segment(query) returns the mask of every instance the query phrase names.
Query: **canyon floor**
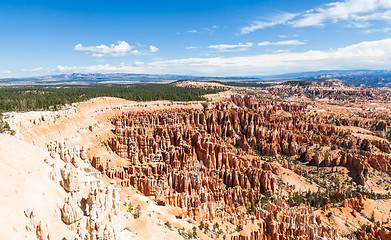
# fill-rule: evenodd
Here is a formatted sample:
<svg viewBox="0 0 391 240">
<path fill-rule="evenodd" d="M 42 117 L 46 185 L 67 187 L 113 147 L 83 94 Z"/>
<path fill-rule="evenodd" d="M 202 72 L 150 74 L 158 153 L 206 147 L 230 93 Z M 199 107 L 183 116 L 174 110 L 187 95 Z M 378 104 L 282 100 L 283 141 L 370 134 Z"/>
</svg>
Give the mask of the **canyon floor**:
<svg viewBox="0 0 391 240">
<path fill-rule="evenodd" d="M 209 101 L 189 102 L 156 101 L 152 102 L 133 102 L 116 98 L 97 98 L 75 104 L 59 111 L 7 113 L 4 118 L 16 132 L 15 136 L 0 133 L 0 193 L 0 234 L 5 239 L 227 239 L 391 239 L 391 90 L 386 88 L 349 87 L 337 82 L 291 82 L 259 88 L 253 87 L 234 87 L 219 83 L 179 82 L 180 87 L 215 88 L 224 91 L 206 96 Z"/>
</svg>

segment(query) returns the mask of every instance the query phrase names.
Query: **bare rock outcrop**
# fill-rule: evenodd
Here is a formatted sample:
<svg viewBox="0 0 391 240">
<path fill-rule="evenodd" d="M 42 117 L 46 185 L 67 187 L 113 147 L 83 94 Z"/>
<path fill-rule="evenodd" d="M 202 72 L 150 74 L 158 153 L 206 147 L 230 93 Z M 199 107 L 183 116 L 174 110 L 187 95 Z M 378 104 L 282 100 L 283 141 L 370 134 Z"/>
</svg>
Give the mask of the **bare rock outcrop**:
<svg viewBox="0 0 391 240">
<path fill-rule="evenodd" d="M 353 209 L 357 211 L 357 212 L 361 212 L 362 211 L 363 201 L 366 200 L 364 195 L 363 197 L 360 193 L 359 193 L 357 193 L 355 197 L 356 198 L 346 199 L 343 202 L 343 207 L 348 207 Z"/>
<path fill-rule="evenodd" d="M 212 107 L 205 103 L 203 110 L 195 109 L 170 109 L 126 112 L 112 119 L 114 137 L 105 141 L 105 145 L 128 163 L 117 166 L 108 159 L 93 156 L 92 165 L 110 178 L 115 180 L 124 187 L 131 186 L 163 205 L 177 206 L 184 210 L 184 215 L 199 220 L 211 221 L 216 218 L 236 225 L 251 220 L 257 223 L 259 230 L 251 232 L 248 239 L 262 239 L 261 236 L 269 236 L 273 239 L 283 239 L 283 236 L 307 236 L 311 239 L 327 238 L 339 239 L 336 230 L 322 225 L 309 208 L 302 206 L 291 207 L 284 205 L 281 199 L 266 209 L 257 209 L 254 215 L 247 215 L 248 208 L 246 204 L 252 203 L 259 205 L 263 195 L 276 193 L 278 168 L 255 155 L 255 151 L 262 155 L 301 155 L 308 161 L 315 164 L 331 166 L 345 166 L 357 168 L 365 181 L 369 173 L 368 161 L 357 161 L 365 152 L 360 151 L 347 153 L 343 149 L 343 143 L 333 137 L 341 131 L 335 127 L 320 120 L 307 117 L 303 106 L 245 97 L 234 96 L 231 101 L 215 103 Z M 301 172 L 288 162 L 283 165 L 301 176 Z M 317 144 L 325 145 L 324 149 L 316 148 Z"/>
<path fill-rule="evenodd" d="M 68 195 L 65 200 L 63 207 L 59 210 L 61 210 L 61 218 L 64 223 L 68 225 L 76 222 L 80 220 L 83 216 L 84 215 L 82 209 L 76 204 L 71 195 Z"/>
<path fill-rule="evenodd" d="M 362 240 L 377 239 L 384 240 L 391 239 L 391 232 L 383 226 L 381 226 L 379 222 L 373 225 L 362 225 L 361 228 L 356 231 L 356 235 L 358 240 Z"/>
<path fill-rule="evenodd" d="M 39 222 L 38 219 L 37 219 L 34 211 L 29 209 L 24 211 L 25 216 L 29 219 L 29 223 L 26 227 L 27 230 L 33 232 L 37 239 L 42 240 L 52 240 L 48 225 L 47 221 L 45 219 L 41 219 Z"/>
<path fill-rule="evenodd" d="M 115 240 L 118 236 L 112 222 L 113 217 L 119 213 L 120 209 L 120 201 L 118 189 L 110 185 L 106 187 L 102 182 L 101 177 L 101 173 L 93 171 L 90 165 L 87 151 L 85 146 L 79 147 L 80 146 L 69 147 L 66 141 L 58 141 L 48 144 L 48 150 L 52 159 L 56 159 L 57 157 L 66 163 L 60 170 L 61 176 L 60 184 L 68 193 L 61 208 L 61 220 L 68 225 L 69 229 L 76 231 L 73 239 L 94 239 Z M 81 189 L 89 190 L 88 195 L 84 198 Z M 42 237 L 45 236 L 45 225 L 42 225 Z M 51 165 L 55 170 L 55 164 Z M 44 237 L 41 239 L 47 239 Z"/>
<path fill-rule="evenodd" d="M 74 165 L 69 162 L 68 161 L 65 165 L 65 167 L 60 170 L 62 179 L 60 183 L 63 188 L 69 192 L 75 191 L 79 183 L 78 180 L 78 172 Z"/>
<path fill-rule="evenodd" d="M 263 194 L 275 192 L 277 182 L 274 176 L 278 172 L 277 168 L 246 152 L 253 152 L 244 135 L 240 136 L 241 127 L 239 118 L 232 119 L 234 126 L 223 112 L 208 112 L 187 110 L 180 111 L 130 112 L 114 119 L 116 137 L 108 140 L 105 144 L 120 156 L 128 160 L 129 165 L 123 166 L 110 166 L 104 163 L 98 158 L 93 158 L 93 166 L 111 178 L 116 178 L 122 186 L 132 186 L 141 191 L 144 195 L 152 197 L 160 204 L 168 204 L 186 209 L 188 216 L 199 218 L 225 217 L 219 212 L 215 213 L 218 206 L 223 206 L 224 211 L 230 211 L 228 206 L 238 202 L 242 204 L 249 202 L 259 202 Z M 235 214 L 226 220 L 237 222 L 243 217 Z M 229 135 L 231 144 L 227 144 L 222 138 L 220 134 Z"/>
<path fill-rule="evenodd" d="M 257 224 L 257 230 L 248 232 L 245 228 L 239 234 L 231 236 L 228 239 L 234 240 L 239 239 L 246 239 L 250 240 L 257 239 L 274 239 L 278 240 L 287 239 L 343 239 L 335 229 L 321 225 L 320 220 L 315 216 L 313 212 L 308 206 L 302 205 L 293 207 L 289 207 L 281 198 L 277 197 L 273 203 L 268 201 L 266 209 L 256 209 L 256 214 L 259 218 L 253 222 Z M 253 224 L 251 228 L 255 228 Z"/>
<path fill-rule="evenodd" d="M 39 240 L 50 240 L 50 233 L 49 231 L 47 222 L 44 220 L 42 220 L 37 224 L 36 229 L 36 235 Z"/>
</svg>

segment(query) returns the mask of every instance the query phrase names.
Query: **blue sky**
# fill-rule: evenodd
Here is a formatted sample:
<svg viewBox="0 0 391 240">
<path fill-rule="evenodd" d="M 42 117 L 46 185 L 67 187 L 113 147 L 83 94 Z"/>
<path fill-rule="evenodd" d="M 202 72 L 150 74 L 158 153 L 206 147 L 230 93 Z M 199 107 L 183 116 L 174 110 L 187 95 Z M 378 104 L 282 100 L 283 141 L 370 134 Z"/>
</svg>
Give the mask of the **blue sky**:
<svg viewBox="0 0 391 240">
<path fill-rule="evenodd" d="M 312 0 L 294 1 L 283 0 L 213 1 L 200 0 L 196 1 L 70 1 L 0 0 L 0 77 L 17 77 L 79 72 L 118 72 L 164 74 L 182 74 L 220 76 L 239 76 L 262 75 L 330 69 L 391 69 L 391 0 L 381 0 L 316 1 Z"/>
</svg>

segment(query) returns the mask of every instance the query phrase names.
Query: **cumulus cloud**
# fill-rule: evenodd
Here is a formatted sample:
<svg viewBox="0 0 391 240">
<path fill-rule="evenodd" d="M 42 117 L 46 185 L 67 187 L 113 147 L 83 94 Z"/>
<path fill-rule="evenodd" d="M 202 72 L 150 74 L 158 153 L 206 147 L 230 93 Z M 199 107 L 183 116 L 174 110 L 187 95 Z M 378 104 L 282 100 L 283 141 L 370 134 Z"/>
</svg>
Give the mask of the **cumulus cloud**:
<svg viewBox="0 0 391 240">
<path fill-rule="evenodd" d="M 260 46 L 271 46 L 288 45 L 302 45 L 307 44 L 303 41 L 297 40 L 288 40 L 284 41 L 272 42 L 267 41 L 261 42 L 256 45 Z"/>
<path fill-rule="evenodd" d="M 207 75 L 223 76 L 236 75 L 260 75 L 317 70 L 324 69 L 358 69 L 362 68 L 379 69 L 389 69 L 391 66 L 391 38 L 387 39 L 374 41 L 368 41 L 336 49 L 325 51 L 311 50 L 303 52 L 286 52 L 237 57 L 190 58 L 178 59 L 128 65 L 123 64 L 117 65 L 99 65 L 83 67 L 78 67 L 58 66 L 59 72 L 123 72 L 144 73 L 167 74 L 184 74 Z"/>
<path fill-rule="evenodd" d="M 156 47 L 152 45 L 150 45 L 149 48 L 149 52 L 154 53 L 159 51 L 159 48 Z"/>
<path fill-rule="evenodd" d="M 225 44 L 213 45 L 208 46 L 208 48 L 213 49 L 220 51 L 242 51 L 246 49 L 247 48 L 254 46 L 254 44 L 250 42 L 246 43 L 241 43 L 234 45 Z"/>
<path fill-rule="evenodd" d="M 120 57 L 130 55 L 139 55 L 145 53 L 154 53 L 160 50 L 156 47 L 151 45 L 146 50 L 145 48 L 147 47 L 139 43 L 136 43 L 138 49 L 134 49 L 137 47 L 129 44 L 125 41 L 118 41 L 118 45 L 112 44 L 109 46 L 105 45 L 91 46 L 84 46 L 81 44 L 77 44 L 74 48 L 74 50 L 79 51 L 84 51 L 89 53 L 94 57 L 103 57 L 107 56 L 116 57 Z"/>
<path fill-rule="evenodd" d="M 323 26 L 327 23 L 336 23 L 342 21 L 346 21 L 356 27 L 366 27 L 371 25 L 367 21 L 391 21 L 391 0 L 344 0 L 346 1 L 328 3 L 316 8 L 310 9 L 302 13 L 287 13 L 279 14 L 266 21 L 255 21 L 251 24 L 242 28 L 241 30 L 241 34 L 246 34 L 256 30 L 274 26 L 277 25 L 289 25 L 295 27 Z"/>
<path fill-rule="evenodd" d="M 186 32 L 191 33 L 197 33 L 198 31 L 194 29 L 193 30 L 189 30 Z"/>
<path fill-rule="evenodd" d="M 142 53 L 138 50 L 134 50 L 130 53 L 133 55 L 139 55 Z"/>
<path fill-rule="evenodd" d="M 81 44 L 77 44 L 74 48 L 74 50 L 79 51 L 85 51 L 90 53 L 95 57 L 112 56 L 116 57 L 121 56 L 125 56 L 129 54 L 130 52 L 134 47 L 135 46 L 131 46 L 125 41 L 118 41 L 118 45 L 111 44 L 110 46 L 105 45 L 91 46 L 87 46 L 85 47 Z"/>
</svg>

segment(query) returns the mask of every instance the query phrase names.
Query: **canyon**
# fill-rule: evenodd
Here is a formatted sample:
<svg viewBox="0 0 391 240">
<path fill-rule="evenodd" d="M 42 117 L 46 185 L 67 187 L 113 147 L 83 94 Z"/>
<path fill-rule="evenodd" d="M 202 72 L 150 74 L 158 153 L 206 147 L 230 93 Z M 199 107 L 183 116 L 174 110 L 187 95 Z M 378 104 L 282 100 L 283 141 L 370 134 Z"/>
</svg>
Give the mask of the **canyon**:
<svg viewBox="0 0 391 240">
<path fill-rule="evenodd" d="M 52 214 L 45 212 L 41 206 L 12 206 L 20 212 L 24 226 L 15 223 L 14 228 L 23 228 L 22 233 L 30 239 L 179 239 L 187 238 L 222 239 L 390 239 L 391 209 L 390 187 L 391 181 L 391 143 L 387 138 L 391 127 L 390 92 L 383 89 L 364 89 L 357 87 L 346 87 L 339 83 L 318 84 L 289 83 L 263 88 L 248 88 L 184 82 L 183 87 L 219 88 L 227 91 L 207 96 L 208 101 L 188 102 L 157 101 L 153 102 L 134 102 L 113 98 L 98 98 L 75 104 L 66 110 L 47 112 L 9 113 L 9 121 L 17 136 L 3 136 L 2 152 L 10 154 L 18 147 L 7 148 L 7 142 L 33 149 L 16 157 L 22 161 L 29 152 L 39 152 L 33 158 L 42 173 L 34 177 L 50 190 L 39 198 L 51 202 Z M 10 177 L 4 183 L 17 184 Z M 132 208 L 139 206 L 139 216 Z M 20 167 L 20 171 L 29 172 L 28 168 Z M 9 167 L 16 163 L 7 160 Z"/>
</svg>

